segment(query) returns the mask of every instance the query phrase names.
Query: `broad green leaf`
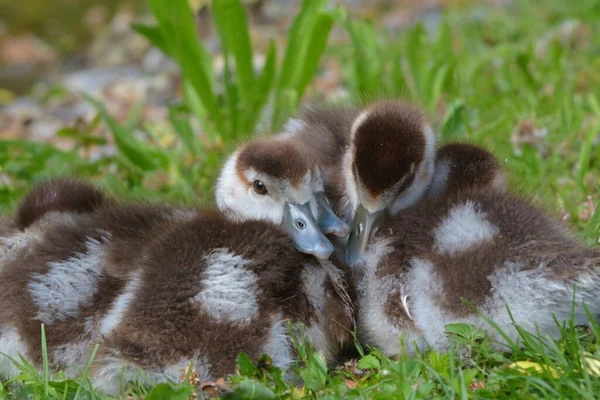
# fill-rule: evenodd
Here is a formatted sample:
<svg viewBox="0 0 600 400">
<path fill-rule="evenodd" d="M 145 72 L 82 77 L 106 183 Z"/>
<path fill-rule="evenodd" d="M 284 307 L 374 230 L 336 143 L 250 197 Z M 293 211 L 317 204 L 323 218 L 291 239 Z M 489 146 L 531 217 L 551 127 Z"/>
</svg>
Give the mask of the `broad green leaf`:
<svg viewBox="0 0 600 400">
<path fill-rule="evenodd" d="M 392 59 L 392 74 L 393 94 L 403 97 L 405 96 L 408 97 L 410 91 L 410 87 L 407 83 L 405 69 L 401 57 L 396 57 Z"/>
<path fill-rule="evenodd" d="M 287 45 L 276 90 L 272 126 L 275 129 L 280 126 L 287 117 L 289 110 L 289 90 L 297 86 L 306 61 L 306 53 L 311 36 L 318 19 L 321 11 L 326 3 L 326 0 L 304 0 L 301 7 L 301 11 L 294 20 L 289 31 Z M 299 99 L 296 93 L 294 97 Z M 294 105 L 291 109 L 295 109 Z"/>
<path fill-rule="evenodd" d="M 457 100 L 452 103 L 448 109 L 441 125 L 441 132 L 445 140 L 452 140 L 457 139 L 460 129 L 463 125 L 463 120 L 466 109 L 464 102 L 461 100 Z"/>
<path fill-rule="evenodd" d="M 144 36 L 155 46 L 168 56 L 173 57 L 169 48 L 168 40 L 163 37 L 163 31 L 157 26 L 153 26 L 141 24 L 133 23 L 131 26 L 132 29 L 138 33 Z"/>
<path fill-rule="evenodd" d="M 332 15 L 329 13 L 321 13 L 319 16 L 311 35 L 305 57 L 305 63 L 298 83 L 296 87 L 296 91 L 299 101 L 302 97 L 306 88 L 314 78 L 316 73 L 322 56 L 326 47 L 328 37 L 334 22 Z"/>
<path fill-rule="evenodd" d="M 239 0 L 214 0 L 212 4 L 212 10 L 223 48 L 227 49 L 228 53 L 232 54 L 235 60 L 235 66 L 236 80 L 239 87 L 239 93 L 243 103 L 247 105 L 255 83 L 255 77 L 253 65 L 253 54 L 249 34 L 249 30 L 246 13 L 242 5 Z"/>
<path fill-rule="evenodd" d="M 224 397 L 227 398 L 243 400 L 267 400 L 274 399 L 275 395 L 272 390 L 260 382 L 253 379 L 245 379 L 240 385 L 236 387 L 231 395 Z"/>
<path fill-rule="evenodd" d="M 279 89 L 294 87 L 301 72 L 304 64 L 306 51 L 311 35 L 320 13 L 326 3 L 326 0 L 303 0 L 300 12 L 294 20 L 289 31 L 288 40 L 283 63 L 281 69 L 281 74 L 278 85 Z"/>
<path fill-rule="evenodd" d="M 296 108 L 296 104 L 298 104 L 298 95 L 294 89 L 285 89 L 280 92 L 278 101 L 276 105 L 276 109 L 274 113 L 276 116 L 276 120 L 273 121 L 272 129 L 275 133 L 280 128 L 290 115 L 292 115 Z"/>
<path fill-rule="evenodd" d="M 169 107 L 169 118 L 174 128 L 176 133 L 184 145 L 187 151 L 196 156 L 200 151 L 199 147 L 199 143 L 196 136 L 193 131 L 188 121 L 185 117 L 179 116 L 177 110 L 173 107 Z"/>
<path fill-rule="evenodd" d="M 371 24 L 364 21 L 351 20 L 347 20 L 345 26 L 350 36 L 353 43 L 355 54 L 355 78 L 357 82 L 360 95 L 370 94 L 379 92 L 383 84 L 383 65 L 376 33 L 375 29 Z"/>
<path fill-rule="evenodd" d="M 188 400 L 193 391 L 191 389 L 185 386 L 173 387 L 165 383 L 160 383 L 153 388 L 144 399 L 149 400 Z"/>
<path fill-rule="evenodd" d="M 314 351 L 309 355 L 309 358 L 306 367 L 299 372 L 304 382 L 306 388 L 315 392 L 321 390 L 327 381 L 327 366 L 325 358 L 322 353 Z"/>
<path fill-rule="evenodd" d="M 358 365 L 359 368 L 364 369 L 380 369 L 381 367 L 379 359 L 372 355 L 366 355 L 366 356 L 359 360 Z"/>
<path fill-rule="evenodd" d="M 584 232 L 584 236 L 587 242 L 591 245 L 600 245 L 600 206 L 598 206 L 595 211 L 594 214 L 587 224 Z"/>
<path fill-rule="evenodd" d="M 427 99 L 429 104 L 429 108 L 433 110 L 437 104 L 441 94 L 442 90 L 450 72 L 451 72 L 452 65 L 449 63 L 445 63 L 436 68 L 432 70 L 432 79 L 429 80 L 431 83 L 427 92 Z"/>
<path fill-rule="evenodd" d="M 96 109 L 100 114 L 104 122 L 108 127 L 112 134 L 118 149 L 126 158 L 136 166 L 145 171 L 156 170 L 159 166 L 158 160 L 152 157 L 148 151 L 148 145 L 136 138 L 132 132 L 128 131 L 113 118 L 108 113 L 101 103 L 89 96 L 83 95 Z"/>
<path fill-rule="evenodd" d="M 257 79 L 252 94 L 248 112 L 246 114 L 246 120 L 244 124 L 244 131 L 241 133 L 253 133 L 260 118 L 265 105 L 269 99 L 270 94 L 274 85 L 276 70 L 276 48 L 274 40 L 271 40 L 262 72 Z"/>
<path fill-rule="evenodd" d="M 428 57 L 426 53 L 428 46 L 426 40 L 426 33 L 422 23 L 418 23 L 415 27 L 410 30 L 406 36 L 406 58 L 416 91 L 419 95 L 423 99 L 427 67 Z"/>
<path fill-rule="evenodd" d="M 246 353 L 240 353 L 237 357 L 236 362 L 241 374 L 248 377 L 253 377 L 257 375 L 259 371 L 254 363 Z"/>
<path fill-rule="evenodd" d="M 204 108 L 207 112 L 205 119 L 213 122 L 219 132 L 224 132 L 224 125 L 214 92 L 212 82 L 212 61 L 205 48 L 198 40 L 193 13 L 187 0 L 149 0 L 150 7 L 159 24 L 162 38 L 167 42 L 169 53 L 178 63 L 181 69 L 184 80 L 188 80 L 202 103 Z"/>
<path fill-rule="evenodd" d="M 238 132 L 239 126 L 240 116 L 243 112 L 243 110 L 239 103 L 238 88 L 232 81 L 232 74 L 229 55 L 226 50 L 224 53 L 225 62 L 223 74 L 223 81 L 225 86 L 227 111 L 228 112 L 226 120 L 227 130 L 222 133 L 224 139 L 228 140 L 234 138 Z"/>
<path fill-rule="evenodd" d="M 210 124 L 207 112 L 202 102 L 190 81 L 186 79 L 184 80 L 182 85 L 185 99 L 188 107 L 193 112 L 205 133 L 212 141 L 216 140 L 219 136 L 219 134 L 216 130 L 214 125 Z"/>
<path fill-rule="evenodd" d="M 473 328 L 471 325 L 460 323 L 450 323 L 452 324 L 447 324 L 445 327 L 445 332 L 448 333 L 461 336 L 466 338 L 470 337 L 473 330 Z"/>
</svg>

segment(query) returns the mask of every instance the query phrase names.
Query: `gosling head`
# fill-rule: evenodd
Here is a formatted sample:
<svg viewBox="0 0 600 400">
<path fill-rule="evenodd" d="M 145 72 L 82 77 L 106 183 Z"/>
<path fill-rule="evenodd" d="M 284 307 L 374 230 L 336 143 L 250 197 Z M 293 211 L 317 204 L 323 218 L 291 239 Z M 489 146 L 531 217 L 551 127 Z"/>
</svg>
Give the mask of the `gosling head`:
<svg viewBox="0 0 600 400">
<path fill-rule="evenodd" d="M 346 262 L 350 265 L 355 264 L 361 254 L 365 251 L 369 240 L 385 220 L 387 215 L 393 215 L 401 210 L 411 206 L 423 197 L 431 182 L 434 169 L 436 140 L 434 132 L 421 111 L 405 103 L 396 101 L 386 101 L 375 104 L 359 115 L 354 121 L 351 131 L 350 147 L 344 157 L 343 166 L 346 187 L 354 212 L 354 217 L 346 254 Z"/>
<path fill-rule="evenodd" d="M 292 240 L 299 251 L 321 258 L 328 258 L 335 249 L 319 228 L 317 220 L 320 206 L 313 191 L 319 181 L 303 157 L 291 144 L 284 141 L 258 140 L 246 145 L 232 155 L 226 163 L 217 182 L 216 193 L 217 207 L 231 220 L 240 221 L 256 219 L 268 221 L 282 226 Z"/>
</svg>

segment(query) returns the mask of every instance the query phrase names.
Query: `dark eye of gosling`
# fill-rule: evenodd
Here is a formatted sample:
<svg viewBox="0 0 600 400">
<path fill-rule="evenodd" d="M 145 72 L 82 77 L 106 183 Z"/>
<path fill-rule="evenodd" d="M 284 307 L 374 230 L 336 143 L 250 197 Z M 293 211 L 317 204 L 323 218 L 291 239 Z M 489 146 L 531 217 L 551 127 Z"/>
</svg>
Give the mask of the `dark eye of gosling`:
<svg viewBox="0 0 600 400">
<path fill-rule="evenodd" d="M 263 182 L 259 180 L 255 180 L 253 183 L 253 188 L 254 192 L 258 195 L 264 195 L 268 194 L 268 191 L 266 187 L 263 183 Z"/>
</svg>

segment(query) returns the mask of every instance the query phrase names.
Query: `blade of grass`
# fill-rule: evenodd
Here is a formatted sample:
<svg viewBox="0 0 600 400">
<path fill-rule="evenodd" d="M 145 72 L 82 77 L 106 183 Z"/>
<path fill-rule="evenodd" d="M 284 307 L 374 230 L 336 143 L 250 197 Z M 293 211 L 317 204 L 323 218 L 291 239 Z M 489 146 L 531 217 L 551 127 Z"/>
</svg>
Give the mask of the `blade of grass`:
<svg viewBox="0 0 600 400">
<path fill-rule="evenodd" d="M 168 108 L 169 114 L 169 119 L 174 128 L 175 132 L 178 136 L 182 142 L 188 152 L 195 156 L 198 155 L 200 150 L 198 141 L 189 123 L 185 117 L 179 116 L 177 110 L 172 106 Z"/>
<path fill-rule="evenodd" d="M 301 99 L 308 85 L 313 79 L 316 73 L 322 56 L 326 48 L 328 37 L 333 25 L 334 19 L 330 13 L 321 13 L 318 17 L 310 38 L 305 55 L 305 61 L 296 88 L 297 95 L 299 100 Z"/>
<path fill-rule="evenodd" d="M 192 10 L 187 0 L 149 0 L 150 7 L 159 24 L 163 38 L 168 41 L 169 52 L 180 66 L 184 80 L 188 80 L 202 102 L 204 109 L 208 112 L 204 116 L 206 120 L 210 120 L 215 124 L 217 131 L 224 132 L 224 125 L 214 92 L 212 81 L 212 61 L 205 48 L 198 39 Z"/>
<path fill-rule="evenodd" d="M 49 387 L 48 380 L 49 382 L 48 355 L 47 342 L 46 337 L 45 328 L 44 324 L 41 324 L 41 334 L 42 350 L 43 372 L 44 394 L 44 398 L 48 398 L 49 392 Z"/>
<path fill-rule="evenodd" d="M 244 8 L 239 0 L 214 0 L 212 4 L 212 10 L 223 48 L 226 47 L 233 56 L 236 68 L 235 68 L 239 94 L 244 105 L 247 106 L 255 84 L 255 77 L 253 65 L 253 54 L 249 34 L 249 30 L 246 13 Z"/>
<path fill-rule="evenodd" d="M 223 75 L 223 80 L 227 97 L 227 102 L 226 100 L 228 114 L 227 123 L 228 129 L 223 133 L 223 139 L 228 141 L 235 136 L 238 131 L 239 127 L 240 114 L 241 114 L 238 104 L 239 103 L 238 96 L 238 88 L 232 81 L 232 73 L 230 63 L 230 58 L 227 50 L 224 48 L 224 57 L 225 61 Z"/>
<path fill-rule="evenodd" d="M 173 58 L 173 54 L 172 54 L 167 41 L 163 36 L 163 31 L 157 26 L 152 26 L 141 24 L 133 23 L 135 24 L 131 24 L 131 28 L 136 32 L 142 35 L 148 39 L 152 44 L 158 48 L 164 53 L 169 56 Z"/>
<path fill-rule="evenodd" d="M 246 114 L 246 120 L 243 125 L 243 133 L 253 133 L 260 118 L 265 105 L 267 102 L 275 82 L 276 68 L 276 61 L 277 63 L 275 41 L 271 39 L 262 73 L 258 77 L 252 94 L 248 112 Z"/>
<path fill-rule="evenodd" d="M 275 109 L 273 114 L 272 127 L 275 129 L 282 124 L 290 110 L 290 100 L 291 98 L 298 99 L 297 94 L 289 94 L 296 86 L 306 61 L 306 52 L 311 35 L 320 13 L 326 3 L 326 0 L 303 0 L 300 11 L 294 20 L 289 31 L 286 50 L 280 71 L 280 74 L 275 95 Z M 292 104 L 296 104 L 296 99 Z"/>
<path fill-rule="evenodd" d="M 377 38 L 377 33 L 373 25 L 364 21 L 360 21 L 347 19 L 344 25 L 349 34 L 352 41 L 355 53 L 354 72 L 355 79 L 358 85 L 358 92 L 359 96 L 363 96 L 378 92 L 382 85 L 383 65 L 379 51 L 379 44 Z"/>
<path fill-rule="evenodd" d="M 131 131 L 128 131 L 109 115 L 105 108 L 101 103 L 90 96 L 83 94 L 82 96 L 95 107 L 101 116 L 103 121 L 107 125 L 113 136 L 115 143 L 122 154 L 137 167 L 144 171 L 148 171 L 155 170 L 158 166 L 153 158 L 149 156 L 148 152 L 142 149 L 149 149 L 146 144 L 136 138 Z"/>
<path fill-rule="evenodd" d="M 89 383 L 88 374 L 97 352 L 99 348 L 99 344 L 96 344 L 93 350 L 84 370 L 82 374 L 81 379 L 80 385 L 77 390 L 73 398 L 75 400 L 77 400 L 82 389 L 84 382 L 87 382 L 90 386 L 90 391 L 93 391 L 93 388 L 91 387 L 91 383 Z"/>
</svg>

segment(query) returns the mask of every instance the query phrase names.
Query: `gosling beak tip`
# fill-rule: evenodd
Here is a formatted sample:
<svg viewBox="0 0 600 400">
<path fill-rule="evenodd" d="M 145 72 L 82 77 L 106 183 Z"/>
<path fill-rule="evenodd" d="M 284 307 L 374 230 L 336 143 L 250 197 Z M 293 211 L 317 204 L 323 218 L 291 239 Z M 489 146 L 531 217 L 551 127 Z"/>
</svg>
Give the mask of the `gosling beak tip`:
<svg viewBox="0 0 600 400">
<path fill-rule="evenodd" d="M 323 192 L 319 192 L 315 194 L 319 208 L 319 213 L 318 224 L 320 229 L 326 234 L 332 234 L 339 237 L 346 237 L 350 232 L 350 226 L 339 218 L 334 212 L 328 202 Z"/>
</svg>

